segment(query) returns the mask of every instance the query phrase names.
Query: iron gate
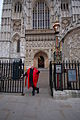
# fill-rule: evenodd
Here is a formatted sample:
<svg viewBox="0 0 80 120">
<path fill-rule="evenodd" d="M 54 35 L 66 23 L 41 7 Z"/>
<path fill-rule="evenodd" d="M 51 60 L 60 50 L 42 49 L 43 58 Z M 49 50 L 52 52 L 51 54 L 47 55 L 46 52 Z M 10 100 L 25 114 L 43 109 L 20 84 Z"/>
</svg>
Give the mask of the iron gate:
<svg viewBox="0 0 80 120">
<path fill-rule="evenodd" d="M 19 61 L 20 62 L 12 62 L 14 63 L 9 62 L 5 62 L 5 63 L 1 61 L 0 62 L 0 92 L 15 93 L 22 93 L 23 95 L 24 89 L 24 78 L 20 79 L 20 78 L 24 73 L 24 64 L 23 63 Z"/>
</svg>

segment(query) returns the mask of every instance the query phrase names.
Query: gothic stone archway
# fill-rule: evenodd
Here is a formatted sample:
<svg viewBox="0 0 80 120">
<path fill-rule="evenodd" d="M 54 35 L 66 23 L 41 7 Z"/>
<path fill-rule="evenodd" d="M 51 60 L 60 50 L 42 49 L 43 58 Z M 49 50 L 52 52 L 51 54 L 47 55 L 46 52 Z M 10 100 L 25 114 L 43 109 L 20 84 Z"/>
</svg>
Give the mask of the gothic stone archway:
<svg viewBox="0 0 80 120">
<path fill-rule="evenodd" d="M 34 66 L 38 68 L 48 68 L 48 57 L 46 53 L 42 51 L 39 52 L 34 55 Z"/>
</svg>

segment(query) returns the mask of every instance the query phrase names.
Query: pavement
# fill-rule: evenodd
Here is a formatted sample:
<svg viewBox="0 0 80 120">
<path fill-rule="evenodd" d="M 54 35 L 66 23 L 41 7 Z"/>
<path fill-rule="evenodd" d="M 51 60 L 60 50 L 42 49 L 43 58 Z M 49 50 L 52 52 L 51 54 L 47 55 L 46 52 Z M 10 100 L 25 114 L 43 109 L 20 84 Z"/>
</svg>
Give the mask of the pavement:
<svg viewBox="0 0 80 120">
<path fill-rule="evenodd" d="M 10 93 L 5 94 L 0 93 L 0 120 L 80 120 L 80 98 L 72 98 L 58 99 L 52 98 L 49 93 L 49 90 L 47 89 L 40 89 L 40 93 L 35 95 L 36 96 L 32 96 L 31 93 L 31 91 L 27 91 L 25 95 L 26 96 L 21 96 L 21 94 L 8 94 Z"/>
</svg>

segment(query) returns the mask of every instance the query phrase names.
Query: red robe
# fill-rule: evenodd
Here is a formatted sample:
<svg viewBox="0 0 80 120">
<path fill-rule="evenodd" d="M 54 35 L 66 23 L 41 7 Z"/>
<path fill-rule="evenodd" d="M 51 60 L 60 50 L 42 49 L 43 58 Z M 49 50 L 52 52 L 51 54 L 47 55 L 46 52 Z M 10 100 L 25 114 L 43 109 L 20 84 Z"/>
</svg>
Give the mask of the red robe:
<svg viewBox="0 0 80 120">
<path fill-rule="evenodd" d="M 38 80 L 39 76 L 40 75 L 36 73 L 38 73 L 38 71 L 35 67 L 33 70 L 33 84 L 35 88 L 37 85 Z M 28 89 L 31 87 L 29 77 L 30 79 L 30 67 L 27 71 L 25 82 L 25 87 L 27 83 L 27 77 L 28 79 Z"/>
</svg>

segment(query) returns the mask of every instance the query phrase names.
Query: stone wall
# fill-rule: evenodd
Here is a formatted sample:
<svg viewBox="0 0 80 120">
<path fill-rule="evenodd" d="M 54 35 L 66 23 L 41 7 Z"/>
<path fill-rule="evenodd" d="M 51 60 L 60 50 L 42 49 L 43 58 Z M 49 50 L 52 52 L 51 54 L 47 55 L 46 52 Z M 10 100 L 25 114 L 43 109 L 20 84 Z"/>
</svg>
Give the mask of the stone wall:
<svg viewBox="0 0 80 120">
<path fill-rule="evenodd" d="M 36 41 L 30 42 L 32 41 L 27 41 L 26 44 L 26 50 L 25 63 L 27 66 L 30 66 L 34 64 L 35 61 L 36 63 L 36 65 L 34 66 L 38 67 L 38 65 L 37 64 L 39 55 L 42 55 L 44 57 L 45 61 L 45 67 L 46 69 L 49 65 L 49 61 L 52 59 L 51 56 L 52 58 L 51 54 L 51 50 L 54 43 L 53 41 L 44 41 L 46 42 L 42 41 Z M 45 53 L 46 55 L 48 57 L 45 57 Z M 38 54 L 37 55 L 37 56 L 34 55 Z"/>
<path fill-rule="evenodd" d="M 0 59 L 6 59 L 4 60 L 9 59 L 10 56 L 9 55 L 10 50 L 9 52 L 10 48 L 9 50 L 10 47 L 10 42 L 0 42 Z"/>
<path fill-rule="evenodd" d="M 68 60 L 80 60 L 80 27 L 75 29 L 74 29 L 67 34 L 64 39 L 63 50 L 63 55 L 64 53 L 63 58 L 63 59 Z"/>
<path fill-rule="evenodd" d="M 71 23 L 71 18 L 72 14 L 71 11 L 67 11 L 69 12 L 68 16 L 64 10 L 64 15 L 63 12 L 60 8 L 61 2 L 61 0 L 59 1 L 53 0 L 55 1 L 49 0 L 45 0 L 46 3 L 49 8 L 50 12 L 50 29 L 46 30 L 33 30 L 32 24 L 33 24 L 32 20 L 32 16 L 33 12 L 32 12 L 35 2 L 38 2 L 35 0 L 20 0 L 22 4 L 23 9 L 21 13 L 15 13 L 14 10 L 15 3 L 19 0 L 9 1 L 5 0 L 3 5 L 2 18 L 1 26 L 0 45 L 0 59 L 6 58 L 5 59 L 11 58 L 9 59 L 22 58 L 27 64 L 28 65 L 33 64 L 35 54 L 40 51 L 42 51 L 46 53 L 48 57 L 48 61 L 50 61 L 52 59 L 52 55 L 54 51 L 53 49 L 54 49 L 55 44 L 54 37 L 53 24 L 55 21 L 56 15 L 56 11 L 58 12 L 57 15 L 61 14 L 60 15 L 60 24 L 61 26 L 60 31 L 62 34 L 65 28 L 66 31 L 66 29 Z M 67 59 L 75 59 L 79 60 L 80 56 L 79 57 L 80 51 L 80 31 L 79 29 L 75 29 L 66 35 L 64 39 L 63 50 L 63 58 Z M 16 39 L 17 35 L 19 35 L 20 43 L 20 53 L 18 53 L 16 52 L 17 44 L 17 39 Z M 78 5 L 79 12 L 76 7 L 76 9 L 79 14 L 76 17 L 78 17 L 80 21 L 80 7 L 79 5 Z M 75 6 L 73 3 L 73 6 L 77 7 L 77 1 Z M 70 9 L 71 7 L 71 2 L 69 5 Z M 75 12 L 74 10 L 74 14 L 76 14 L 76 10 Z M 77 18 L 77 23 L 79 22 Z M 77 0 L 73 0 L 75 1 Z M 74 17 L 75 19 L 75 15 Z M 14 40 L 15 38 L 16 40 Z M 73 26 L 73 23 L 72 24 Z M 13 38 L 14 36 L 14 39 Z"/>
</svg>

